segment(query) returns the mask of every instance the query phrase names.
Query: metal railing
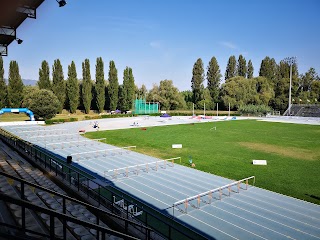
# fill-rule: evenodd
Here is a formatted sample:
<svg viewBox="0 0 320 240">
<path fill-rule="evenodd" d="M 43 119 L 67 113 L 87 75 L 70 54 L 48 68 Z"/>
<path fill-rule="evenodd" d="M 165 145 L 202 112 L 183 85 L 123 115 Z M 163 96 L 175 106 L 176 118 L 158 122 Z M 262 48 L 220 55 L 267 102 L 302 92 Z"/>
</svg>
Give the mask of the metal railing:
<svg viewBox="0 0 320 240">
<path fill-rule="evenodd" d="M 15 181 L 19 183 L 20 196 L 22 200 L 25 200 L 25 191 L 26 187 L 31 187 L 34 193 L 36 189 L 46 192 L 52 195 L 52 196 L 56 196 L 62 198 L 62 207 L 63 213 L 66 213 L 66 204 L 68 201 L 83 206 L 96 216 L 97 225 L 100 221 L 99 215 L 103 215 L 116 220 L 123 223 L 122 225 L 126 226 L 125 231 L 128 235 L 129 231 L 129 226 L 133 226 L 146 234 L 146 239 L 150 239 L 150 235 L 153 229 L 144 226 L 140 223 L 134 222 L 113 213 L 108 212 L 102 209 L 73 198 L 55 191 L 49 189 L 39 185 L 29 182 L 25 180 L 0 171 L 0 175 Z M 23 219 L 21 223 L 24 223 Z M 65 227 L 64 230 L 65 233 Z"/>
<path fill-rule="evenodd" d="M 0 225 L 17 230 L 23 233 L 30 233 L 40 237 L 45 237 L 49 239 L 55 239 L 55 219 L 59 219 L 65 222 L 71 222 L 97 231 L 97 239 L 105 240 L 110 235 L 116 236 L 124 239 L 133 240 L 137 240 L 139 239 L 113 230 L 99 225 L 77 219 L 77 218 L 65 214 L 65 207 L 64 209 L 64 213 L 60 213 L 56 211 L 33 204 L 30 202 L 25 200 L 14 198 L 10 196 L 0 193 L 0 200 L 20 206 L 24 213 L 27 209 L 38 212 L 39 214 L 42 213 L 49 215 L 50 220 L 49 221 L 49 233 L 42 233 L 34 231 L 27 229 L 25 225 L 20 227 L 0 222 Z M 66 240 L 66 224 L 63 224 L 64 230 L 64 235 L 63 239 Z M 26 215 L 22 213 L 22 222 L 26 222 Z"/>
<path fill-rule="evenodd" d="M 95 201 L 100 205 L 102 205 L 112 212 L 132 220 L 137 221 L 154 230 L 151 234 L 151 238 L 155 237 L 155 238 L 178 239 L 208 239 L 200 233 L 184 225 L 172 216 L 165 214 L 154 208 L 147 206 L 143 201 L 132 195 L 128 195 L 120 190 L 113 187 L 111 181 L 108 186 L 102 185 L 97 181 L 95 179 L 94 173 L 90 174 L 86 171 L 81 171 L 81 169 L 66 163 L 65 159 L 42 148 L 26 141 L 1 128 L 0 129 L 0 137 L 23 155 L 31 160 L 35 163 L 54 173 L 55 176 L 63 180 L 71 187 L 77 191 L 83 193 L 86 197 Z M 130 212 L 130 208 L 126 206 L 133 206 L 139 212 L 143 211 L 143 214 L 136 216 Z M 123 199 L 123 204 L 119 205 L 116 203 Z"/>
</svg>

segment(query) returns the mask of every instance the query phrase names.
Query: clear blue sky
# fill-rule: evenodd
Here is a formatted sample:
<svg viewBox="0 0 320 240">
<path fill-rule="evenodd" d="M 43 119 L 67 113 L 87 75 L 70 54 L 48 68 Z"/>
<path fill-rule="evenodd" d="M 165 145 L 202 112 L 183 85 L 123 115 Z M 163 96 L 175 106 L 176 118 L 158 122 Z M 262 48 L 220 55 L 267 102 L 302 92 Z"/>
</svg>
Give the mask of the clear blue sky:
<svg viewBox="0 0 320 240">
<path fill-rule="evenodd" d="M 38 8 L 37 19 L 27 19 L 20 27 L 17 32 L 17 36 L 25 41 L 20 46 L 15 42 L 9 46 L 9 56 L 4 58 L 6 78 L 10 60 L 18 61 L 22 78 L 38 80 L 38 73 L 42 60 L 48 60 L 50 67 L 57 58 L 61 59 L 66 79 L 68 65 L 74 60 L 77 67 L 78 78 L 82 78 L 81 64 L 85 58 L 89 58 L 91 65 L 91 76 L 95 80 L 95 66 L 96 58 L 101 56 L 105 64 L 105 78 L 108 78 L 109 61 L 114 59 L 118 72 L 119 82 L 122 83 L 123 71 L 126 66 L 132 67 L 136 83 L 139 87 L 144 83 L 149 90 L 154 82 L 158 84 L 161 80 L 170 79 L 181 90 L 191 89 L 192 66 L 198 58 L 202 58 L 206 69 L 212 56 L 216 56 L 223 76 L 229 56 L 234 55 L 238 58 L 239 54 L 243 54 L 247 61 L 251 58 L 257 77 L 261 61 L 266 56 L 274 57 L 277 62 L 288 56 L 296 56 L 298 60 L 299 72 L 304 73 L 311 67 L 315 68 L 317 73 L 320 73 L 320 0 L 271 0 L 267 1 L 253 0 L 133 0 L 68 0 L 68 4 L 64 8 L 59 8 L 55 0 L 47 0 Z"/>
</svg>

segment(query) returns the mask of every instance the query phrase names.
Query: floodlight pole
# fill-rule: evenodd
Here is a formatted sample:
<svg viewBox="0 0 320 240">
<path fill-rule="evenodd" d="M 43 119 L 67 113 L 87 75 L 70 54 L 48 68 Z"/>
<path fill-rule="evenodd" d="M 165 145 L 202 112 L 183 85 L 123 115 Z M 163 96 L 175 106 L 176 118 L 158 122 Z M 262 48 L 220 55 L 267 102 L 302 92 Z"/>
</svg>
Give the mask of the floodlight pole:
<svg viewBox="0 0 320 240">
<path fill-rule="evenodd" d="M 295 65 L 296 61 L 296 57 L 288 57 L 284 59 L 285 62 L 290 65 L 290 75 L 289 92 L 289 96 L 288 111 L 289 117 L 291 114 L 291 101 L 292 97 L 291 94 L 292 96 L 291 90 L 292 92 L 292 67 L 294 63 Z"/>
<path fill-rule="evenodd" d="M 289 92 L 289 101 L 288 112 L 290 117 L 291 113 L 291 94 L 292 96 L 291 90 L 292 92 L 291 88 L 292 90 L 292 64 L 290 64 L 290 77 Z"/>
</svg>

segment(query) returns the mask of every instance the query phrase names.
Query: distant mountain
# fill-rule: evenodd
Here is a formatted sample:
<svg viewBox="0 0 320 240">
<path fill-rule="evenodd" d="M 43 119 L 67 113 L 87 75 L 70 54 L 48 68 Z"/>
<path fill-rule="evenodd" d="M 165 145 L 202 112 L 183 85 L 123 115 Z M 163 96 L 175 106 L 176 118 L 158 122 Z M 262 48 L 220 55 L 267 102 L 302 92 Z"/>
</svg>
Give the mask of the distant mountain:
<svg viewBox="0 0 320 240">
<path fill-rule="evenodd" d="M 26 79 L 22 79 L 23 82 L 25 86 L 27 85 L 36 86 L 37 82 L 37 80 Z"/>
<path fill-rule="evenodd" d="M 37 82 L 37 80 L 27 79 L 22 79 L 24 85 L 27 86 L 28 85 L 32 86 L 36 86 Z M 5 79 L 5 80 L 8 85 L 8 79 Z"/>
</svg>

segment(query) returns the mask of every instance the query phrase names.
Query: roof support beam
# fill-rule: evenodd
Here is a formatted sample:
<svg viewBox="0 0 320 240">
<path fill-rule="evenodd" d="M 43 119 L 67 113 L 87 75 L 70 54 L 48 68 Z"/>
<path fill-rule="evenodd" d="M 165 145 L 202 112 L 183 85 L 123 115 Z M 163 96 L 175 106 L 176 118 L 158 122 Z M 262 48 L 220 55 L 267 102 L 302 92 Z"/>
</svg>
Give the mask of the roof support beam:
<svg viewBox="0 0 320 240">
<path fill-rule="evenodd" d="M 4 35 L 11 36 L 15 38 L 16 38 L 16 29 L 14 29 L 9 27 L 5 27 L 1 26 L 0 29 L 0 35 Z"/>
<path fill-rule="evenodd" d="M 29 18 L 34 18 L 35 20 L 36 16 L 36 9 L 30 8 L 32 7 L 25 6 L 21 6 L 19 7 L 18 7 L 16 11 L 18 12 L 27 14 Z"/>
<path fill-rule="evenodd" d="M 3 44 L 0 44 L 0 56 L 8 56 L 8 49 L 7 45 Z"/>
</svg>

